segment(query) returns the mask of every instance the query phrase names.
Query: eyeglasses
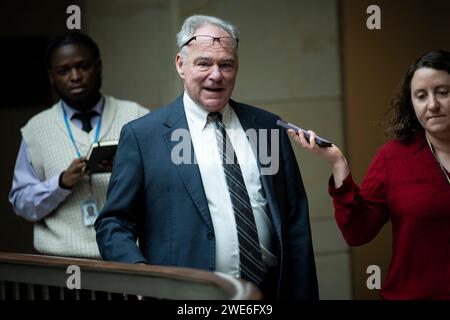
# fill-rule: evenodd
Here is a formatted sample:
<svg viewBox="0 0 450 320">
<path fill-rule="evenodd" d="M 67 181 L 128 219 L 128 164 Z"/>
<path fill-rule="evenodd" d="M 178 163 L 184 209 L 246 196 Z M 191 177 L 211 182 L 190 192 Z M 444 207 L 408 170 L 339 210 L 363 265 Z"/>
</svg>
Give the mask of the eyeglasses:
<svg viewBox="0 0 450 320">
<path fill-rule="evenodd" d="M 180 47 L 183 47 L 195 40 L 199 45 L 209 46 L 213 46 L 215 41 L 217 40 L 217 41 L 222 48 L 238 48 L 239 39 L 232 37 L 215 37 L 207 35 L 198 35 L 192 37 Z"/>
</svg>

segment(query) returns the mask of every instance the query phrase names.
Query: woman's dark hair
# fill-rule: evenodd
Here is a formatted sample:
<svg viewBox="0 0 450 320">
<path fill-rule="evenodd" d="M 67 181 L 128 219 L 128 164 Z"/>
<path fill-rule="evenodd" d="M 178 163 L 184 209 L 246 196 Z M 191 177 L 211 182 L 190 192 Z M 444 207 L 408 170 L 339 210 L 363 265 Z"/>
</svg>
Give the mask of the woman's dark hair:
<svg viewBox="0 0 450 320">
<path fill-rule="evenodd" d="M 56 36 L 50 40 L 47 46 L 45 54 L 45 60 L 47 68 L 50 69 L 51 67 L 51 58 L 54 51 L 63 46 L 70 44 L 79 44 L 83 45 L 89 49 L 92 53 L 95 60 L 100 59 L 100 52 L 97 44 L 87 35 L 81 32 L 77 31 L 72 31 L 74 32 L 69 32 L 63 35 Z"/>
<path fill-rule="evenodd" d="M 436 50 L 425 54 L 416 60 L 409 68 L 401 84 L 399 93 L 392 99 L 389 111 L 393 112 L 393 116 L 386 131 L 389 133 L 394 133 L 397 139 L 405 141 L 413 137 L 415 134 L 424 130 L 416 117 L 411 98 L 411 81 L 414 75 L 415 71 L 421 68 L 430 68 L 445 71 L 450 74 L 450 52 L 440 50 Z"/>
</svg>

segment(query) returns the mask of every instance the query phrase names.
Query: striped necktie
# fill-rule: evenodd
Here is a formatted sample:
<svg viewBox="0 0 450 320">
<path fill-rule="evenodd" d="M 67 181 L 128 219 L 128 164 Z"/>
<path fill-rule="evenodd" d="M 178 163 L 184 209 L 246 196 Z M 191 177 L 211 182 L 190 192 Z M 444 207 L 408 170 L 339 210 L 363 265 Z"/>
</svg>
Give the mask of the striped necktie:
<svg viewBox="0 0 450 320">
<path fill-rule="evenodd" d="M 264 272 L 264 268 L 259 240 L 255 221 L 249 197 L 242 174 L 239 163 L 222 121 L 222 114 L 218 112 L 213 112 L 208 114 L 208 120 L 215 123 L 217 129 L 216 134 L 219 152 L 221 159 L 231 200 L 236 222 L 239 245 L 241 277 L 258 285 L 262 283 Z"/>
</svg>

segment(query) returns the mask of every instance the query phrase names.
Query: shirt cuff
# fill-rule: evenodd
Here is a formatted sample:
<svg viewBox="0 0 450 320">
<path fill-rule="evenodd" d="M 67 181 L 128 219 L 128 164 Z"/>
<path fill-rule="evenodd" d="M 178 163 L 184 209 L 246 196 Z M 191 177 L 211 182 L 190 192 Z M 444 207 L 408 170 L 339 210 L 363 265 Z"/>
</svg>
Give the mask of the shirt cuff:
<svg viewBox="0 0 450 320">
<path fill-rule="evenodd" d="M 65 199 L 67 196 L 71 194 L 71 190 L 62 188 L 59 185 L 59 180 L 60 174 L 58 174 L 50 179 L 48 184 L 52 194 L 56 197 L 54 198 L 57 199 L 61 201 Z"/>
<path fill-rule="evenodd" d="M 333 175 L 330 176 L 328 184 L 328 191 L 331 196 L 337 196 L 345 194 L 353 191 L 353 188 L 354 182 L 350 171 L 347 177 L 343 180 L 343 184 L 338 188 L 335 188 L 334 178 Z"/>
</svg>

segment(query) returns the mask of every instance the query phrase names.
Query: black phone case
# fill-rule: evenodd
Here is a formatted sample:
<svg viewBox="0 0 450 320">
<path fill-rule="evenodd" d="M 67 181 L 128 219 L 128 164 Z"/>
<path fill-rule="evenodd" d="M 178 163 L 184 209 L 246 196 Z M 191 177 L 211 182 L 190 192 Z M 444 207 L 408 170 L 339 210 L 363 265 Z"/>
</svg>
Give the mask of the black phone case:
<svg viewBox="0 0 450 320">
<path fill-rule="evenodd" d="M 297 132 L 300 130 L 304 132 L 305 137 L 309 144 L 310 135 L 308 132 L 301 128 L 294 125 L 281 120 L 277 120 L 276 124 L 281 127 L 285 128 L 286 129 L 292 129 Z M 329 141 L 318 136 L 316 136 L 315 140 L 317 145 L 321 147 L 331 147 L 333 144 Z"/>
</svg>

